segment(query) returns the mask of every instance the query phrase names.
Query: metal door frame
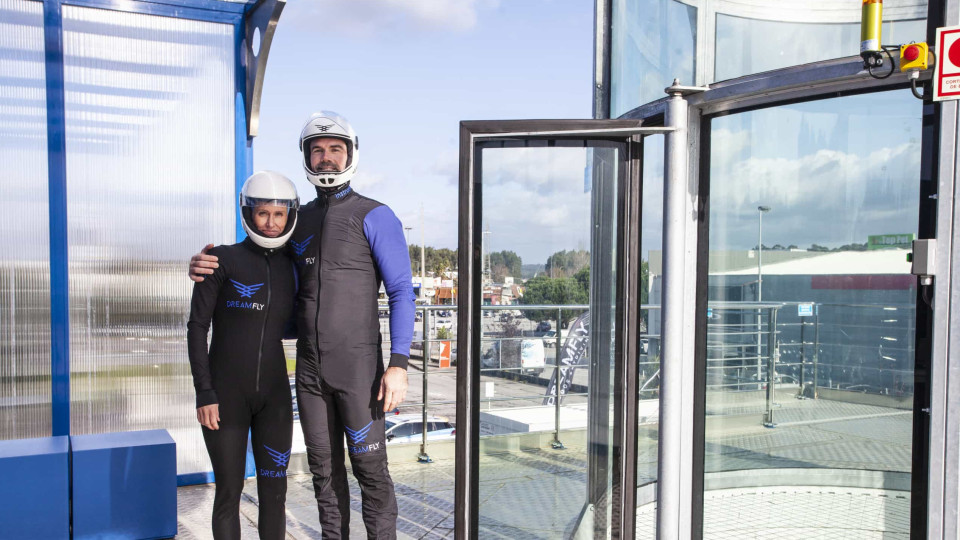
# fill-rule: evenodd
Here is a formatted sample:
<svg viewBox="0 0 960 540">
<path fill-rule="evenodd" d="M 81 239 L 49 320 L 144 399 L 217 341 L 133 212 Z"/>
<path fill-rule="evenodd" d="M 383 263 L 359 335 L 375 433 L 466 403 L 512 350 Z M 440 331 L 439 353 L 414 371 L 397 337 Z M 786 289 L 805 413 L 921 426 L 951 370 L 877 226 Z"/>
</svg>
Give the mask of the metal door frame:
<svg viewBox="0 0 960 540">
<path fill-rule="evenodd" d="M 635 525 L 636 443 L 637 408 L 636 404 L 637 362 L 624 362 L 638 351 L 639 343 L 639 217 L 641 197 L 639 175 L 642 171 L 642 135 L 670 133 L 673 129 L 660 127 L 645 127 L 644 122 L 635 120 L 510 120 L 506 121 L 465 121 L 460 124 L 460 165 L 458 281 L 458 350 L 467 352 L 460 355 L 457 367 L 457 420 L 455 478 L 455 539 L 477 538 L 479 521 L 479 408 L 480 306 L 482 297 L 481 260 L 482 185 L 480 175 L 480 156 L 474 153 L 478 142 L 498 140 L 590 139 L 611 141 L 624 144 L 625 154 L 622 159 L 616 198 L 617 213 L 616 250 L 617 294 L 615 339 L 614 446 L 612 469 L 611 529 L 613 538 L 633 538 Z"/>
<path fill-rule="evenodd" d="M 698 88 L 676 86 L 665 90 L 673 95 L 639 107 L 621 116 L 648 122 L 664 119 L 664 125 L 685 131 L 686 151 L 691 157 L 681 178 L 665 177 L 664 247 L 665 272 L 670 250 L 683 260 L 677 267 L 696 280 L 686 279 L 684 286 L 693 286 L 697 295 L 683 300 L 683 320 L 677 338 L 684 344 L 694 344 L 694 373 L 683 376 L 681 400 L 662 395 L 661 404 L 679 418 L 662 415 L 661 430 L 677 428 L 681 433 L 674 438 L 661 436 L 661 441 L 674 445 L 666 452 L 661 444 L 661 461 L 665 453 L 678 459 L 679 472 L 667 475 L 662 462 L 658 482 L 658 538 L 702 538 L 703 502 L 703 419 L 705 404 L 702 378 L 706 362 L 705 338 L 706 322 L 695 315 L 706 311 L 707 283 L 709 170 L 700 163 L 709 163 L 709 119 L 716 115 L 855 94 L 893 90 L 906 91 L 908 80 L 899 71 L 885 80 L 873 79 L 863 69 L 860 57 L 847 57 L 742 77 Z M 940 508 L 914 501 L 912 524 L 924 527 L 932 538 L 952 538 L 957 529 L 957 466 L 960 444 L 947 445 L 948 440 L 960 441 L 956 428 L 960 423 L 960 404 L 950 402 L 946 395 L 960 395 L 960 365 L 949 366 L 947 350 L 960 346 L 960 320 L 932 316 L 932 310 L 917 302 L 918 322 L 925 317 L 930 327 L 926 334 L 918 327 L 916 364 L 918 385 L 930 380 L 930 400 L 925 402 L 922 390 L 915 397 L 915 428 L 931 417 L 930 454 L 914 456 L 915 492 L 927 493 L 929 501 L 942 501 Z M 953 287 L 949 279 L 951 255 L 960 257 L 960 245 L 952 246 L 956 215 L 953 193 L 958 120 L 956 102 L 925 106 L 924 129 L 922 151 L 931 171 L 921 181 L 920 238 L 940 238 L 937 247 L 937 275 L 944 286 L 934 288 L 934 305 L 949 306 Z M 687 200 L 670 210 L 667 192 L 671 185 L 684 187 Z M 915 433 L 914 449 L 925 448 L 924 429 Z M 666 228 L 673 219 L 680 229 L 669 243 Z M 670 300 L 665 286 L 663 302 L 665 311 Z M 920 77 L 925 82 L 931 78 L 929 71 Z M 923 358 L 922 350 L 931 351 L 930 358 Z M 945 418 L 948 412 L 954 412 L 950 424 Z M 953 523 L 952 527 L 938 524 L 945 520 Z M 959 374 L 947 379 L 949 369 Z"/>
</svg>

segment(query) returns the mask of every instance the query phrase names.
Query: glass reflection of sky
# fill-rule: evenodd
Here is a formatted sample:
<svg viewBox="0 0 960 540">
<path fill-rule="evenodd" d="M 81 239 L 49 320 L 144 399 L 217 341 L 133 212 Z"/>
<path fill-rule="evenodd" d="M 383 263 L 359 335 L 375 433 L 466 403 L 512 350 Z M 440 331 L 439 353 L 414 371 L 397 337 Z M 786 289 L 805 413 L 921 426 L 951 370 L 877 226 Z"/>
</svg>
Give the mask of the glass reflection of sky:
<svg viewBox="0 0 960 540">
<path fill-rule="evenodd" d="M 673 78 L 679 78 L 685 85 L 694 83 L 697 12 L 696 8 L 671 0 L 617 0 L 613 6 L 613 19 L 618 22 L 612 28 L 611 70 L 612 74 L 611 117 L 617 117 L 641 104 L 664 97 L 663 89 L 671 84 Z"/>
<path fill-rule="evenodd" d="M 782 106 L 718 118 L 712 121 L 710 170 L 711 188 L 710 249 L 750 249 L 756 245 L 758 205 L 772 206 L 773 210 L 764 218 L 764 245 L 808 247 L 814 243 L 829 247 L 866 242 L 868 235 L 915 232 L 918 220 L 921 128 L 921 105 L 906 89 L 888 92 Z"/>
<path fill-rule="evenodd" d="M 711 249 L 750 249 L 756 245 L 758 205 L 774 206 L 764 221 L 764 244 L 807 248 L 813 243 L 829 247 L 866 242 L 868 235 L 913 232 L 917 226 L 919 161 L 921 137 L 921 102 L 912 97 L 907 89 L 781 106 L 717 118 L 712 123 L 711 160 Z M 652 136 L 644 138 L 642 238 L 642 257 L 648 260 L 650 251 L 662 250 L 663 136 Z"/>
<path fill-rule="evenodd" d="M 809 3 L 810 7 L 775 0 L 617 0 L 612 4 L 610 67 L 610 114 L 614 119 L 639 106 L 665 97 L 664 90 L 676 78 L 684 84 L 705 84 L 786 67 L 855 55 L 859 52 L 860 5 L 852 0 L 823 0 Z M 926 40 L 926 2 L 922 0 L 887 1 L 884 9 L 883 44 L 896 44 Z"/>
<path fill-rule="evenodd" d="M 860 22 L 839 24 L 778 22 L 744 18 L 718 14 L 716 22 L 716 45 L 715 82 L 785 67 L 858 54 L 860 38 Z M 882 29 L 883 43 L 907 43 L 911 41 L 924 41 L 926 34 L 926 20 L 908 20 L 884 23 Z"/>
</svg>

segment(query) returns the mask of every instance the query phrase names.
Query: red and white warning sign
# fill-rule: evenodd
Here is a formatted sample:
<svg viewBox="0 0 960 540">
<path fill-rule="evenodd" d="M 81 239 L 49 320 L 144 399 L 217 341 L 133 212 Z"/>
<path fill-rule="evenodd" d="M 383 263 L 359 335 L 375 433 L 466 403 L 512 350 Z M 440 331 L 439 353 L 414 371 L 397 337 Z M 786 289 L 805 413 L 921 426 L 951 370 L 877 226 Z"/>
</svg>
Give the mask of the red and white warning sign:
<svg viewBox="0 0 960 540">
<path fill-rule="evenodd" d="M 934 76 L 934 101 L 955 100 L 960 99 L 960 26 L 955 27 L 945 27 L 937 29 L 937 57 Z"/>
</svg>

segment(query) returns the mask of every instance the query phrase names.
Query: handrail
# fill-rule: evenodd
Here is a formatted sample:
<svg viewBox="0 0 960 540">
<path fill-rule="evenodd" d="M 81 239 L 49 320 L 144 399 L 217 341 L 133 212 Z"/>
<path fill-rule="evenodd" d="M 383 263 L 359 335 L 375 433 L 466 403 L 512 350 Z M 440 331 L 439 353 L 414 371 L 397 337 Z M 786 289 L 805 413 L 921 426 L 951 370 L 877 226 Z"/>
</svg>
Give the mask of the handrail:
<svg viewBox="0 0 960 540">
<path fill-rule="evenodd" d="M 894 388 L 879 387 L 867 381 L 887 378 L 894 382 L 909 376 L 913 371 L 893 365 L 874 364 L 882 359 L 887 363 L 913 353 L 912 342 L 902 328 L 853 320 L 825 322 L 821 315 L 835 310 L 888 311 L 892 318 L 901 311 L 912 312 L 915 306 L 898 304 L 885 305 L 791 301 L 787 302 L 708 302 L 708 308 L 714 313 L 707 330 L 707 371 L 718 375 L 708 377 L 708 389 L 734 392 L 763 390 L 766 394 L 763 419 L 764 426 L 775 427 L 776 391 L 796 386 L 798 397 L 818 398 L 822 379 L 832 388 L 860 392 L 890 393 Z M 427 419 L 430 407 L 456 404 L 456 399 L 429 399 L 429 379 L 433 376 L 448 376 L 456 372 L 456 367 L 442 368 L 431 365 L 437 322 L 442 319 L 437 312 L 456 312 L 458 305 L 417 305 L 421 336 L 414 340 L 415 348 L 422 350 L 422 399 L 418 402 L 403 403 L 402 408 L 420 408 L 424 426 L 418 459 L 429 463 Z M 557 328 L 552 337 L 555 355 L 552 363 L 544 362 L 544 368 L 556 368 L 565 337 L 560 330 L 561 321 L 590 308 L 585 304 L 560 305 L 550 304 L 480 306 L 481 311 L 544 311 L 555 312 Z M 656 366 L 640 383 L 640 396 L 659 395 L 659 344 L 662 338 L 658 331 L 640 333 L 640 338 L 649 342 L 649 352 L 645 347 L 638 360 L 643 366 Z M 520 336 L 482 335 L 482 343 L 488 343 L 543 339 L 543 335 L 527 330 Z M 488 404 L 544 399 L 543 391 L 509 396 L 484 398 Z M 874 344 L 849 338 L 849 331 L 867 335 L 872 331 L 898 337 Z M 553 448 L 564 448 L 560 438 L 560 400 L 553 394 L 554 409 Z M 480 369 L 483 376 L 499 376 L 523 372 L 525 367 L 500 367 Z M 814 305 L 814 316 L 794 318 L 784 309 L 807 304 Z M 641 305 L 641 311 L 649 314 L 660 309 L 658 304 Z M 382 321 L 382 328 L 386 333 L 383 343 L 389 344 L 389 329 Z M 529 383 L 550 387 L 548 378 Z M 831 350 L 846 351 L 838 362 Z M 585 392 L 571 392 L 563 395 L 583 398 Z M 446 341 L 455 344 L 456 334 L 454 330 Z M 894 318 L 893 323 L 908 321 L 908 316 Z M 860 358 L 860 364 L 849 363 L 850 356 Z M 456 349 L 451 351 L 451 364 L 456 361 Z M 826 340 L 820 338 L 824 328 L 830 337 Z M 837 336 L 848 336 L 849 342 L 841 342 Z M 785 361 L 781 356 L 785 347 L 789 356 Z M 756 314 L 764 312 L 768 315 L 759 319 Z M 825 350 L 834 357 L 823 358 Z M 389 306 L 381 305 L 379 310 L 389 310 Z M 748 367 L 752 375 L 744 376 Z"/>
</svg>

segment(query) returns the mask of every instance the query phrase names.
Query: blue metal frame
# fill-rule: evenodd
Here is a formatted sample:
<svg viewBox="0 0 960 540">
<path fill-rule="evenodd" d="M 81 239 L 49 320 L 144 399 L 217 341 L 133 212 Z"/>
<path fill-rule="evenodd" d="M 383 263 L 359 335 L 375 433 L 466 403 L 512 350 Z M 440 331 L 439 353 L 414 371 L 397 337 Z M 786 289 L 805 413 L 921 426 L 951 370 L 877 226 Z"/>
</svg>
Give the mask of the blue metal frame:
<svg viewBox="0 0 960 540">
<path fill-rule="evenodd" d="M 94 8 L 133 13 L 137 13 L 218 23 L 235 24 L 242 21 L 246 12 L 252 4 L 248 4 L 213 0 L 86 0 L 61 0 L 60 5 L 67 5 Z"/>
<path fill-rule="evenodd" d="M 243 184 L 253 171 L 253 152 L 252 147 L 253 139 L 248 136 L 246 109 L 247 94 L 246 73 L 247 68 L 243 61 L 244 53 L 245 25 L 242 20 L 234 26 L 235 46 L 235 193 L 238 197 Z M 240 210 L 236 206 L 236 241 L 241 241 L 246 235 L 242 227 Z"/>
<path fill-rule="evenodd" d="M 44 0 L 44 34 L 47 114 L 49 227 L 51 320 L 51 384 L 52 436 L 70 435 L 70 378 L 68 237 L 67 204 L 64 72 L 61 0 Z"/>
</svg>

